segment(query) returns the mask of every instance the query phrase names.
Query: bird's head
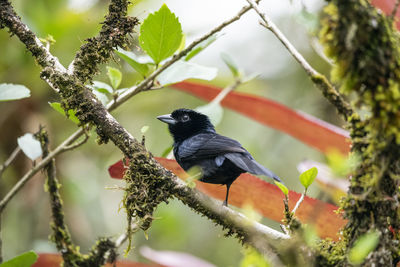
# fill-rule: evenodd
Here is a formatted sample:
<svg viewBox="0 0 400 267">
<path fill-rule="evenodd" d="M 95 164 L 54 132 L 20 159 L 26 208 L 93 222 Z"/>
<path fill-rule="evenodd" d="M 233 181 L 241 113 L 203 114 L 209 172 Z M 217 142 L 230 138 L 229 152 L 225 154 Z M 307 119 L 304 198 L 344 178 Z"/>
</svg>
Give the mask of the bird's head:
<svg viewBox="0 0 400 267">
<path fill-rule="evenodd" d="M 173 137 L 176 142 L 182 141 L 189 137 L 202 132 L 215 132 L 214 127 L 207 116 L 201 113 L 188 109 L 178 109 L 169 114 L 156 117 L 161 121 L 168 124 L 169 130 Z"/>
</svg>

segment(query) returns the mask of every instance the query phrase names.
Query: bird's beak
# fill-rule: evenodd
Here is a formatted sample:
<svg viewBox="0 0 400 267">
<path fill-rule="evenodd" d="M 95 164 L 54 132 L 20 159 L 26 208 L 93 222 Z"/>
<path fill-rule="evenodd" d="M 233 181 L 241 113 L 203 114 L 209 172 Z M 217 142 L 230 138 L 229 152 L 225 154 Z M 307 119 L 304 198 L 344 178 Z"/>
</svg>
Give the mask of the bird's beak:
<svg viewBox="0 0 400 267">
<path fill-rule="evenodd" d="M 162 115 L 157 117 L 157 119 L 158 119 L 163 122 L 169 124 L 173 125 L 174 123 L 175 125 L 176 121 L 174 118 L 172 118 L 171 114 L 165 114 L 167 115 Z"/>
</svg>

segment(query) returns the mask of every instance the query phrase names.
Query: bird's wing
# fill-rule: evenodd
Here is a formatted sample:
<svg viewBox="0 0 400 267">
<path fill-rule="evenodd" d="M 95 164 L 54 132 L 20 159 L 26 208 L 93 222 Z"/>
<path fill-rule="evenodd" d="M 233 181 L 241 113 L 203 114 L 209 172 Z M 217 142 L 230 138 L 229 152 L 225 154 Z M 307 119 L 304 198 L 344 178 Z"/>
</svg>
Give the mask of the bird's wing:
<svg viewBox="0 0 400 267">
<path fill-rule="evenodd" d="M 224 154 L 229 153 L 243 153 L 247 152 L 241 145 L 240 143 L 234 140 L 224 136 L 214 133 L 201 133 L 187 139 L 180 144 L 178 151 L 180 158 L 185 159 L 200 159 L 217 157 Z"/>
<path fill-rule="evenodd" d="M 266 168 L 262 165 L 260 164 L 246 151 L 247 153 L 243 154 L 235 153 L 229 153 L 224 155 L 224 157 L 231 161 L 233 163 L 240 168 L 249 173 L 257 175 L 264 175 L 272 178 L 277 181 L 282 183 L 281 179 L 275 174 L 270 170 Z"/>
<path fill-rule="evenodd" d="M 264 175 L 272 178 L 277 181 L 282 182 L 280 178 L 274 173 L 257 162 L 246 149 L 243 148 L 239 142 L 230 138 L 214 133 L 202 133 L 187 139 L 180 145 L 178 151 L 180 159 L 186 160 L 203 159 L 210 159 L 215 158 L 215 162 L 217 166 L 221 166 L 226 158 L 238 167 L 247 172 L 257 175 Z"/>
</svg>

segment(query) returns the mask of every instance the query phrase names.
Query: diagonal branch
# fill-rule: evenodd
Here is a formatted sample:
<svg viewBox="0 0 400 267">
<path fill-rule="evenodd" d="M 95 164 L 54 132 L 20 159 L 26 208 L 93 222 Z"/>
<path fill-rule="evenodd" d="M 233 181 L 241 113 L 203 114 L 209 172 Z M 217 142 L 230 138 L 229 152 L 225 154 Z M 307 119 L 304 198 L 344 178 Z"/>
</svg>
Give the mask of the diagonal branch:
<svg viewBox="0 0 400 267">
<path fill-rule="evenodd" d="M 59 154 L 65 151 L 67 147 L 71 144 L 85 132 L 81 129 L 73 134 L 68 138 L 54 150 L 52 151 L 44 158 L 23 176 L 4 197 L 0 202 L 0 215 L 8 203 L 19 191 L 34 175 L 48 164 L 53 159 Z"/>
<path fill-rule="evenodd" d="M 352 116 L 355 112 L 339 93 L 326 77 L 315 70 L 296 49 L 279 29 L 266 14 L 261 11 L 253 0 L 246 0 L 261 18 L 262 20 L 261 25 L 271 31 L 281 42 L 285 46 L 289 52 L 299 63 L 307 73 L 317 88 L 321 90 L 323 94 L 336 108 L 340 115 L 342 115 L 346 121 Z"/>
<path fill-rule="evenodd" d="M 21 21 L 19 17 L 15 12 L 10 2 L 6 0 L 2 0 L 0 4 L 0 29 L 7 27 L 11 33 L 16 35 L 32 54 L 32 55 L 36 60 L 39 65 L 44 68 L 48 66 L 53 67 L 58 71 L 65 71 L 65 68 L 61 64 L 58 59 L 51 54 L 46 48 L 35 34 Z"/>
<path fill-rule="evenodd" d="M 400 0 L 396 0 L 395 4 L 391 13 L 391 18 L 394 20 L 396 17 L 397 12 L 400 4 Z"/>
<path fill-rule="evenodd" d="M 15 159 L 19 154 L 21 151 L 20 147 L 18 146 L 17 146 L 6 161 L 0 166 L 0 178 L 5 170 Z"/>
<path fill-rule="evenodd" d="M 174 56 L 169 60 L 163 64 L 160 68 L 155 71 L 138 85 L 130 88 L 120 95 L 116 100 L 112 100 L 107 106 L 108 110 L 112 110 L 120 105 L 133 96 L 143 91 L 149 90 L 152 86 L 152 84 L 156 77 L 173 64 L 185 56 L 194 48 L 199 44 L 209 38 L 213 35 L 219 32 L 226 27 L 234 22 L 238 20 L 247 12 L 251 9 L 251 6 L 245 6 L 233 17 L 225 21 L 216 27 L 211 30 L 207 33 L 194 41 L 183 50 Z"/>
<path fill-rule="evenodd" d="M 2 239 L 1 235 L 2 231 L 2 215 L 0 211 L 0 265 L 3 261 L 2 250 Z"/>
</svg>

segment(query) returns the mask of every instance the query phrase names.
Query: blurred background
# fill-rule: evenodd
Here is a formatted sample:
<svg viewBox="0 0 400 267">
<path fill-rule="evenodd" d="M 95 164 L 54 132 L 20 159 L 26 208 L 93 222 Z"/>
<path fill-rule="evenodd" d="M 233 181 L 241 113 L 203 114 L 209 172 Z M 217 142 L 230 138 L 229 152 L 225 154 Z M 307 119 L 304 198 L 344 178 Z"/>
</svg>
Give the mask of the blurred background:
<svg viewBox="0 0 400 267">
<path fill-rule="evenodd" d="M 219 39 L 192 60 L 197 63 L 218 68 L 218 77 L 210 83 L 223 87 L 233 82 L 232 76 L 220 57 L 221 52 L 227 53 L 246 74 L 260 74 L 256 79 L 241 86 L 236 90 L 269 98 L 337 125 L 342 125 L 335 111 L 312 84 L 304 71 L 271 33 L 259 25 L 257 15 L 250 11 L 239 20 L 222 31 Z M 123 156 L 112 144 L 98 146 L 95 141 L 97 135 L 93 133 L 88 143 L 76 150 L 60 155 L 57 159 L 58 176 L 63 186 L 61 190 L 65 206 L 66 219 L 74 241 L 86 252 L 93 244 L 96 237 L 103 236 L 118 237 L 126 228 L 125 214 L 123 210 L 119 211 L 123 191 L 109 188 L 125 185 L 121 181 L 110 179 L 106 169 Z M 4 162 L 17 145 L 17 138 L 27 132 L 36 132 L 40 125 L 44 125 L 49 132 L 53 148 L 76 130 L 76 125 L 52 109 L 47 102 L 59 101 L 57 95 L 39 77 L 40 69 L 16 37 L 11 38 L 5 29 L 0 34 L 0 83 L 11 83 L 22 84 L 31 89 L 31 97 L 22 101 L 0 102 L 0 162 Z M 140 246 L 147 246 L 159 250 L 173 250 L 189 253 L 219 266 L 238 266 L 243 255 L 241 246 L 234 238 L 225 238 L 223 231 L 176 200 L 172 200 L 168 205 L 161 204 L 155 215 L 156 219 L 148 233 L 148 241 L 142 232 L 135 234 L 134 248 L 127 258 L 138 261 L 146 261 L 139 253 Z M 51 52 L 58 57 L 64 66 L 68 66 L 85 39 L 96 35 L 106 12 L 108 1 L 100 0 L 13 0 L 13 4 L 24 22 L 41 38 L 51 34 L 57 42 L 51 46 Z M 219 133 L 238 140 L 249 150 L 258 161 L 282 177 L 290 189 L 301 192 L 296 165 L 305 158 L 325 162 L 324 155 L 285 134 L 269 128 L 225 108 L 222 122 L 216 127 Z M 48 197 L 43 188 L 44 176 L 39 172 L 9 204 L 2 219 L 3 252 L 5 260 L 30 249 L 38 252 L 56 252 L 54 245 L 48 241 L 50 212 Z M 205 103 L 195 97 L 173 89 L 167 88 L 137 95 L 112 113 L 118 121 L 137 138 L 141 138 L 140 129 L 147 124 L 150 128 L 146 133 L 146 146 L 157 157 L 173 143 L 164 124 L 156 120 L 157 116 L 181 107 L 194 108 Z M 324 1 L 315 0 L 285 1 L 261 1 L 260 8 L 266 12 L 315 69 L 325 74 L 329 73 L 329 64 L 321 57 L 320 47 L 316 40 L 318 29 L 318 17 Z M 129 14 L 142 20 L 165 3 L 180 19 L 188 44 L 225 20 L 235 15 L 247 2 L 238 0 L 166 1 L 134 1 Z M 33 164 L 22 153 L 0 180 L 1 198 Z M 137 74 L 116 56 L 109 65 L 120 69 L 123 74 L 121 87 L 131 87 L 137 80 Z M 108 82 L 104 65 L 95 80 Z M 314 184 L 309 195 L 316 197 L 320 192 Z M 137 49 L 137 35 L 132 39 L 132 49 Z M 263 220 L 267 224 L 278 229 L 278 223 Z"/>
</svg>

